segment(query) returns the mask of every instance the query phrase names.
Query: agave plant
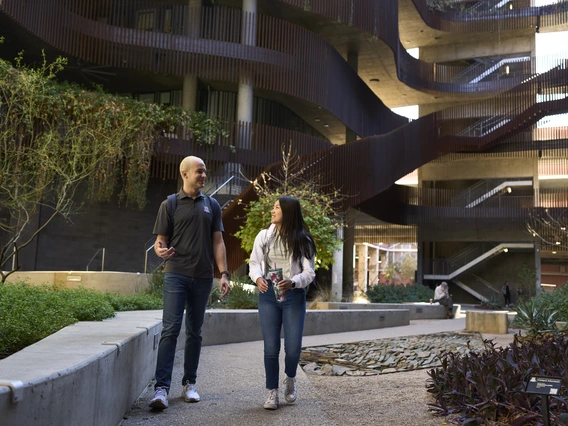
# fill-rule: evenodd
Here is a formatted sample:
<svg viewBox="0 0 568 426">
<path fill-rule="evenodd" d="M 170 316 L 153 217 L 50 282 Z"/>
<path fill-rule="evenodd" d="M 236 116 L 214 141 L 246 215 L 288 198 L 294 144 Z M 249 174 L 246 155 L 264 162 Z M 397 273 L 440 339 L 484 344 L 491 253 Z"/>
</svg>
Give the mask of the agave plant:
<svg viewBox="0 0 568 426">
<path fill-rule="evenodd" d="M 513 322 L 513 324 L 526 330 L 527 336 L 532 337 L 546 333 L 555 333 L 558 331 L 556 324 L 558 312 L 544 306 L 537 304 L 534 299 L 520 300 L 516 307 L 517 314 Z"/>
</svg>

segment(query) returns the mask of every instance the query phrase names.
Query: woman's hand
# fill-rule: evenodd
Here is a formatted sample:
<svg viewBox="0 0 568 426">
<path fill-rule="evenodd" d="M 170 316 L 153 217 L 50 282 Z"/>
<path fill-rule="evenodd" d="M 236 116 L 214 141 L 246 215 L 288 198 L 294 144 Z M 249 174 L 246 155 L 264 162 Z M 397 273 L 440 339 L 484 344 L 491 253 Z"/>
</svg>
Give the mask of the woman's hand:
<svg viewBox="0 0 568 426">
<path fill-rule="evenodd" d="M 293 282 L 289 279 L 285 279 L 278 282 L 278 289 L 282 292 L 292 288 L 292 286 Z"/>
<path fill-rule="evenodd" d="M 256 284 L 258 288 L 261 293 L 265 293 L 268 289 L 268 284 L 266 280 L 262 277 L 258 277 L 256 281 Z"/>
</svg>

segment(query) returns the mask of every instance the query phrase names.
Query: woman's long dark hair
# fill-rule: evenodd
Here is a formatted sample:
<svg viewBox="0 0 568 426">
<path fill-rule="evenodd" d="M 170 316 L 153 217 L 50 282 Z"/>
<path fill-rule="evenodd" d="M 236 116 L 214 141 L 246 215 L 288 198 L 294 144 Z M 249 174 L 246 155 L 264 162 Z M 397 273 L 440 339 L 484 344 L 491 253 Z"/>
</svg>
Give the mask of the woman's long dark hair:
<svg viewBox="0 0 568 426">
<path fill-rule="evenodd" d="M 282 224 L 280 230 L 280 237 L 288 249 L 292 254 L 293 261 L 300 261 L 303 256 L 309 259 L 313 259 L 317 252 L 314 241 L 309 232 L 308 227 L 304 221 L 299 201 L 295 198 L 288 196 L 283 196 L 278 199 L 282 213 Z"/>
</svg>

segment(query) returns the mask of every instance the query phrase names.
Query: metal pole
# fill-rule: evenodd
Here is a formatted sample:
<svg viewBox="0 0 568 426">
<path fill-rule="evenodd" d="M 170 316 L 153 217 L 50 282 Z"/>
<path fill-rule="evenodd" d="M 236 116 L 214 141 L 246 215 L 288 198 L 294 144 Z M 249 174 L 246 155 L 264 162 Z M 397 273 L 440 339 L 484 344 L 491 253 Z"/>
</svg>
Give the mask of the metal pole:
<svg viewBox="0 0 568 426">
<path fill-rule="evenodd" d="M 104 271 L 105 255 L 105 248 L 102 248 L 102 262 L 101 271 Z"/>
<path fill-rule="evenodd" d="M 543 425 L 545 426 L 549 426 L 550 424 L 549 411 L 549 405 L 548 396 L 546 395 L 541 395 L 542 405 L 542 409 Z"/>
</svg>

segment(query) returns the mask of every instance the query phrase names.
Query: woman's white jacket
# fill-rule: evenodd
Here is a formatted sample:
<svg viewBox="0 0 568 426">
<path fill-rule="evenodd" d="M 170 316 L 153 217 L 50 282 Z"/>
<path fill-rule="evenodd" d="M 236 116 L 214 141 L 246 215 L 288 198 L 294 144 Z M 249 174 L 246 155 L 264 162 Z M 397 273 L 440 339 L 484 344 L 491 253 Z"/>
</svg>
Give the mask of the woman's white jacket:
<svg viewBox="0 0 568 426">
<path fill-rule="evenodd" d="M 269 247 L 276 235 L 276 228 L 273 223 L 268 229 L 261 230 L 256 237 L 255 240 L 249 263 L 249 276 L 255 284 L 259 277 L 266 277 L 266 270 L 267 262 L 265 258 L 266 249 Z M 301 258 L 301 262 L 294 262 L 290 254 L 290 278 L 295 284 L 295 288 L 305 288 L 315 279 L 314 262 L 313 258 L 310 260 L 304 257 Z"/>
</svg>

